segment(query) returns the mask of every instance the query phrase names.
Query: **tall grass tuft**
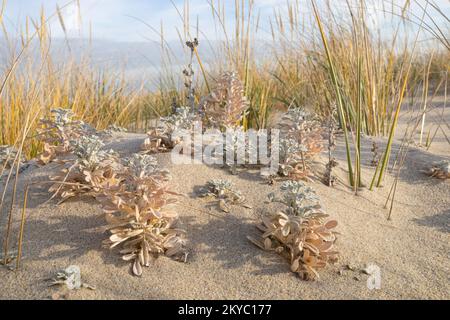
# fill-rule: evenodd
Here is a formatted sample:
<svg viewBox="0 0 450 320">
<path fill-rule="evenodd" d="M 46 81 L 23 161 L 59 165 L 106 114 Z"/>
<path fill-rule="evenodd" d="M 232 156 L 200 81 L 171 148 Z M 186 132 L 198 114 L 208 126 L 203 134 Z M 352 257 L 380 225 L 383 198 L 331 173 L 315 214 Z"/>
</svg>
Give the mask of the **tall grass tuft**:
<svg viewBox="0 0 450 320">
<path fill-rule="evenodd" d="M 208 0 L 215 34 L 219 41 L 208 38 L 190 13 L 189 1 L 185 1 L 182 9 L 172 4 L 180 17 L 181 29 L 177 29 L 180 42 L 186 53 L 185 62 L 195 69 L 193 102 L 197 103 L 211 90 L 210 85 L 225 71 L 235 71 L 243 83 L 249 106 L 243 121 L 244 128 L 266 128 L 289 107 L 299 107 L 326 117 L 332 105 L 337 105 L 340 126 L 344 132 L 350 185 L 355 186 L 354 180 L 360 181 L 360 138 L 362 134 L 377 136 L 393 136 L 403 97 L 417 91 L 425 78 L 429 87 L 443 80 L 443 70 L 449 71 L 448 60 L 450 56 L 445 28 L 439 25 L 436 16 L 448 21 L 442 10 L 433 4 L 422 5 L 417 1 L 406 1 L 402 6 L 393 1 L 383 1 L 382 14 L 394 24 L 392 35 L 383 35 L 380 27 L 368 27 L 368 6 L 372 0 L 356 1 L 348 0 L 337 11 L 335 2 L 328 1 L 300 3 L 296 0 L 288 1 L 267 17 L 262 17 L 254 0 L 236 0 L 231 4 L 222 0 Z M 151 26 L 151 22 L 141 21 L 160 37 L 162 62 L 160 74 L 154 80 L 155 90 L 149 91 L 142 85 L 132 88 L 123 71 L 115 72 L 95 68 L 89 57 L 89 48 L 81 57 L 69 56 L 62 63 L 53 60 L 50 21 L 58 19 L 62 29 L 66 29 L 61 6 L 53 15 L 46 17 L 43 10 L 38 21 L 28 19 L 20 35 L 8 34 L 4 21 L 4 8 L 8 5 L 5 0 L 0 15 L 0 21 L 7 46 L 1 72 L 0 101 L 0 143 L 22 148 L 19 152 L 31 159 L 43 149 L 36 132 L 37 120 L 55 107 L 69 108 L 81 119 L 101 130 L 114 123 L 135 130 L 145 130 L 153 118 L 167 114 L 173 105 L 188 105 L 180 70 L 174 68 L 184 58 L 175 55 L 162 24 L 159 28 Z M 414 55 L 410 48 L 409 34 L 411 27 L 417 27 L 438 40 L 442 47 Z M 380 186 L 390 152 L 385 152 L 374 182 Z M 429 21 L 425 23 L 410 10 L 412 2 L 422 8 Z M 200 43 L 191 52 L 185 47 L 186 42 L 192 42 L 197 37 Z M 349 151 L 352 141 L 357 148 L 354 155 Z"/>
<path fill-rule="evenodd" d="M 132 124 L 137 125 L 143 116 L 145 106 L 158 98 L 158 93 L 150 98 L 144 94 L 142 87 L 132 89 L 127 82 L 123 72 L 111 72 L 93 68 L 88 52 L 81 57 L 68 56 L 63 62 L 55 62 L 51 54 L 52 46 L 50 35 L 49 23 L 54 16 L 46 17 L 42 8 L 40 22 L 33 22 L 32 28 L 27 22 L 27 28 L 18 35 L 9 35 L 2 16 L 0 18 L 4 34 L 3 38 L 7 45 L 6 58 L 2 66 L 3 72 L 1 77 L 0 100 L 0 145 L 17 145 L 22 138 L 26 141 L 22 153 L 28 157 L 33 157 L 40 151 L 42 146 L 35 131 L 38 118 L 45 116 L 53 107 L 62 107 L 71 109 L 79 118 L 88 122 L 101 130 L 111 124 L 126 126 Z M 64 21 L 59 9 L 58 14 L 61 25 L 64 31 Z M 24 132 L 28 130 L 30 134 L 23 136 Z"/>
</svg>

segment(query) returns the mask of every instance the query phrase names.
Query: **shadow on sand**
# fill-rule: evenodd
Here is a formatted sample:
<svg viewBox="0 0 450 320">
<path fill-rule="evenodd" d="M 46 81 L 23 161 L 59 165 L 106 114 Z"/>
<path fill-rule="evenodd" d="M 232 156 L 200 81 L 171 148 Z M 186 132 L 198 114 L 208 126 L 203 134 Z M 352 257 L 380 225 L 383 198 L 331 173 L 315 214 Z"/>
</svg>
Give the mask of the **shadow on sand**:
<svg viewBox="0 0 450 320">
<path fill-rule="evenodd" d="M 421 226 L 429 227 L 434 228 L 439 231 L 445 233 L 450 233 L 450 210 L 448 210 L 438 214 L 424 217 L 420 218 L 416 218 L 412 220 L 412 221 Z"/>
<path fill-rule="evenodd" d="M 227 214 L 220 218 L 213 217 L 205 224 L 196 224 L 191 220 L 192 227 L 188 229 L 189 240 L 193 247 L 193 252 L 201 252 L 200 255 L 211 255 L 213 260 L 218 261 L 224 269 L 231 269 L 246 268 L 249 264 L 253 270 L 256 266 L 257 270 L 251 272 L 256 275 L 272 275 L 286 272 L 289 268 L 289 264 L 280 256 L 271 252 L 266 252 L 258 248 L 247 239 L 247 236 L 258 237 L 260 233 L 255 226 L 257 222 L 253 219 L 246 219 Z M 193 261 L 197 261 L 201 258 L 194 253 Z"/>
</svg>

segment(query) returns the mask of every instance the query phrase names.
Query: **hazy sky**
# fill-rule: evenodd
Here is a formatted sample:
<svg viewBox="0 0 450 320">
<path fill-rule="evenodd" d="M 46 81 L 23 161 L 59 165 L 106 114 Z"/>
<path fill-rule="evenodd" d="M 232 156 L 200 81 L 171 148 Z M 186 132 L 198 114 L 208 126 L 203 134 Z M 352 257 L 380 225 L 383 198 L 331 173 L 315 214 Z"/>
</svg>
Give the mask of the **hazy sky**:
<svg viewBox="0 0 450 320">
<path fill-rule="evenodd" d="M 64 20 L 71 37 L 79 36 L 81 27 L 81 34 L 88 37 L 90 26 L 92 27 L 92 33 L 95 38 L 123 41 L 142 41 L 149 38 L 157 40 L 158 36 L 142 23 L 139 19 L 144 21 L 153 27 L 159 29 L 162 22 L 168 39 L 175 38 L 177 34 L 174 26 L 182 26 L 181 19 L 174 6 L 175 4 L 179 10 L 183 9 L 184 0 L 173 0 L 173 5 L 170 0 L 79 0 L 81 13 L 76 5 L 69 5 L 63 11 Z M 26 16 L 37 18 L 43 4 L 47 14 L 55 13 L 56 5 L 62 6 L 71 0 L 11 0 L 7 2 L 5 13 L 9 27 L 16 27 L 22 24 Z M 197 17 L 199 17 L 199 23 L 206 31 L 211 25 L 211 8 L 207 0 L 190 0 L 190 13 L 192 24 L 196 24 Z M 255 0 L 255 8 L 263 12 L 272 12 L 272 8 L 285 4 L 285 0 Z M 52 33 L 55 37 L 64 35 L 56 16 L 53 22 Z M 234 0 L 225 0 L 226 6 L 234 4 Z M 81 24 L 79 18 L 81 15 Z"/>
<path fill-rule="evenodd" d="M 143 20 L 150 25 L 158 29 L 162 23 L 164 24 L 165 36 L 169 41 L 177 38 L 175 26 L 181 27 L 180 17 L 170 0 L 79 0 L 82 12 L 78 12 L 77 5 L 70 5 L 63 10 L 63 15 L 70 37 L 88 37 L 91 25 L 93 37 L 110 40 L 123 41 L 143 41 L 150 38 L 158 41 L 158 36 L 141 22 L 133 17 Z M 47 14 L 55 13 L 56 5 L 62 6 L 71 1 L 67 0 L 10 0 L 6 2 L 5 15 L 8 28 L 17 28 L 23 24 L 26 16 L 38 18 L 41 6 L 44 6 Z M 210 40 L 214 38 L 214 30 L 211 15 L 211 8 L 207 0 L 190 0 L 190 7 L 191 25 L 195 25 L 197 17 L 202 31 L 206 33 Z M 286 0 L 255 0 L 255 11 L 261 11 L 261 26 L 264 34 L 264 27 L 267 23 L 266 16 L 272 13 L 274 8 L 281 9 L 286 5 Z M 371 8 L 373 19 L 368 22 L 383 26 L 383 20 L 380 3 L 384 0 L 372 0 L 376 4 Z M 450 17 L 450 0 L 433 0 L 446 14 Z M 56 37 L 62 36 L 62 30 L 56 17 L 52 23 L 52 35 Z M 233 16 L 232 8 L 235 0 L 223 0 L 226 5 L 231 26 Z M 337 7 L 345 5 L 345 0 L 332 0 L 333 5 Z M 183 7 L 183 0 L 172 0 L 181 11 Z M 306 10 L 307 0 L 299 0 L 300 6 Z M 402 5 L 405 0 L 392 0 L 398 5 Z M 416 8 L 414 12 L 419 15 L 420 11 Z M 438 22 L 446 23 L 441 17 Z M 417 0 L 423 3 L 427 0 Z M 319 4 L 324 1 L 316 0 Z M 81 22 L 78 20 L 81 15 Z M 384 3 L 390 3 L 390 0 Z"/>
<path fill-rule="evenodd" d="M 176 9 L 170 0 L 80 0 L 80 13 L 77 5 L 68 5 L 62 10 L 72 52 L 67 51 L 66 42 L 62 39 L 52 41 L 52 55 L 56 61 L 63 61 L 68 54 L 81 57 L 86 48 L 86 41 L 76 41 L 80 38 L 88 38 L 90 29 L 95 40 L 89 48 L 93 64 L 109 70 L 125 70 L 128 79 L 140 84 L 142 79 L 146 79 L 158 74 L 162 63 L 162 57 L 159 42 L 159 36 L 141 21 L 157 29 L 164 23 L 164 36 L 167 41 L 178 40 L 176 28 L 182 29 L 182 23 Z M 70 0 L 7 0 L 3 17 L 10 39 L 12 34 L 19 34 L 20 29 L 24 27 L 27 16 L 38 21 L 42 5 L 47 16 L 56 13 L 56 6 L 62 7 L 70 2 Z M 216 33 L 211 11 L 210 1 L 217 3 L 218 0 L 190 0 L 190 23 L 194 32 L 198 16 L 202 59 L 207 63 L 209 59 L 215 59 L 214 55 L 209 56 L 209 46 L 204 44 L 205 38 L 210 41 L 223 39 L 223 32 Z M 394 4 L 394 6 L 402 6 L 406 0 L 365 0 L 370 4 L 367 10 L 367 24 L 373 27 L 388 39 L 391 34 L 392 20 L 390 15 L 385 16 L 382 4 Z M 287 2 L 293 2 L 297 0 L 254 0 L 254 12 L 260 12 L 259 30 L 255 38 L 259 40 L 270 39 L 269 24 L 269 17 L 273 18 L 273 10 L 285 10 Z M 173 57 L 171 64 L 179 75 L 187 61 L 188 55 L 182 53 L 186 48 L 178 42 L 170 42 Z M 221 0 L 225 5 L 228 33 L 233 34 L 234 14 L 233 9 L 235 0 Z M 55 14 L 50 22 L 52 38 L 60 38 L 65 35 Z M 311 20 L 310 0 L 299 0 L 300 13 Z M 333 13 L 342 13 L 348 17 L 348 11 L 338 11 L 346 6 L 346 0 L 330 0 L 334 7 Z M 411 18 L 417 22 L 422 11 L 415 1 L 420 1 L 421 5 L 427 0 L 410 0 L 413 5 Z M 450 17 L 450 0 L 430 0 L 437 4 L 446 15 Z M 436 15 L 435 19 L 441 29 L 450 35 L 450 25 L 442 16 Z M 261 55 L 267 54 L 263 41 L 259 41 L 254 51 Z M 1 51 L 9 47 L 3 45 L 3 37 L 0 31 L 0 59 L 9 56 Z M 182 11 L 184 0 L 172 0 L 178 9 Z M 421 39 L 433 38 L 429 33 L 423 32 Z M 316 0 L 320 8 L 326 0 Z M 428 46 L 429 42 L 420 41 L 424 46 Z M 355 4 L 360 0 L 349 0 Z M 385 10 L 393 10 L 389 5 Z"/>
</svg>

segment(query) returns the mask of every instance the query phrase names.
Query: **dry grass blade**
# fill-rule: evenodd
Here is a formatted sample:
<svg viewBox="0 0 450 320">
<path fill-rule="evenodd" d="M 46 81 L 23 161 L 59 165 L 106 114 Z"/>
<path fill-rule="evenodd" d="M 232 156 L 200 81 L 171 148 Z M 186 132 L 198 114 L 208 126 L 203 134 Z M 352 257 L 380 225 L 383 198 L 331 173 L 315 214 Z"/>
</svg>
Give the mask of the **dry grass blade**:
<svg viewBox="0 0 450 320">
<path fill-rule="evenodd" d="M 22 212 L 22 213 L 18 243 L 18 251 L 16 263 L 16 270 L 18 270 L 20 266 L 20 262 L 22 257 L 22 249 L 23 241 L 24 231 L 26 216 L 27 201 L 28 199 L 29 186 L 28 184 L 25 190 Z"/>
</svg>

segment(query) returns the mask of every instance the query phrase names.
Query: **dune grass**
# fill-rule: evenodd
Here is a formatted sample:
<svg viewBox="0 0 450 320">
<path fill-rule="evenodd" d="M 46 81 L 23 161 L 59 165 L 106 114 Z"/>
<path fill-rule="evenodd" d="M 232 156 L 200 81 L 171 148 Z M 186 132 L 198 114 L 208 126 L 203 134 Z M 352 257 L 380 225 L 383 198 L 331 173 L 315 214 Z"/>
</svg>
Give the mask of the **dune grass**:
<svg viewBox="0 0 450 320">
<path fill-rule="evenodd" d="M 368 28 L 367 6 L 371 1 L 346 1 L 344 10 L 336 11 L 331 1 L 311 2 L 288 1 L 283 9 L 276 9 L 265 24 L 253 0 L 236 0 L 231 11 L 226 11 L 224 1 L 209 2 L 217 37 L 223 41 L 210 42 L 190 15 L 189 0 L 180 8 L 173 4 L 180 17 L 181 28 L 177 29 L 181 46 L 197 37 L 201 44 L 191 53 L 186 47 L 186 64 L 193 64 L 194 72 L 195 103 L 211 90 L 210 84 L 225 70 L 235 70 L 242 80 L 249 103 L 249 109 L 243 123 L 245 128 L 266 128 L 278 111 L 292 106 L 303 107 L 319 115 L 329 114 L 330 107 L 337 104 L 340 124 L 346 139 L 349 177 L 350 185 L 358 176 L 359 168 L 358 153 L 352 157 L 349 149 L 350 143 L 356 143 L 357 149 L 360 134 L 379 136 L 393 135 L 403 96 L 415 91 L 418 87 L 441 81 L 449 69 L 448 61 L 450 57 L 445 26 L 440 26 L 433 17 L 445 13 L 433 5 L 423 7 L 423 15 L 429 18 L 426 23 L 409 10 L 410 0 L 401 5 L 391 1 L 383 1 L 383 13 L 395 23 L 393 35 L 381 37 L 381 29 Z M 93 66 L 88 52 L 81 57 L 69 57 L 60 63 L 52 59 L 49 21 L 57 19 L 65 32 L 65 25 L 61 7 L 52 16 L 46 17 L 42 11 L 39 21 L 27 20 L 26 28 L 18 34 L 8 34 L 3 17 L 8 2 L 4 0 L 0 18 L 4 38 L 8 44 L 6 59 L 1 71 L 0 106 L 0 144 L 15 145 L 28 159 L 35 156 L 43 149 L 35 130 L 37 120 L 55 107 L 70 108 L 81 119 L 100 129 L 116 124 L 135 130 L 145 130 L 151 119 L 169 113 L 173 104 L 188 105 L 188 95 L 180 78 L 183 70 L 174 70 L 173 63 L 184 59 L 176 56 L 164 36 L 165 32 L 162 23 L 158 30 L 148 22 L 142 21 L 161 38 L 162 71 L 153 82 L 157 84 L 155 90 L 149 92 L 143 85 L 131 88 L 123 72 L 104 71 Z M 415 56 L 411 50 L 408 25 L 417 26 L 439 41 L 440 46 L 433 47 L 432 53 L 423 49 Z M 378 170 L 380 184 L 385 167 Z M 228 17 L 233 16 L 231 28 Z M 206 57 L 206 49 L 212 53 Z M 389 159 L 389 151 L 383 157 Z"/>
<path fill-rule="evenodd" d="M 148 22 L 141 21 L 160 36 L 162 61 L 158 77 L 151 79 L 157 88 L 149 92 L 143 85 L 130 86 L 124 73 L 96 68 L 90 59 L 88 50 L 82 57 L 69 56 L 61 62 L 55 61 L 51 54 L 52 47 L 50 21 L 58 20 L 62 29 L 66 30 L 61 6 L 50 16 L 45 16 L 43 8 L 39 21 L 28 19 L 23 30 L 16 34 L 9 34 L 4 22 L 4 14 L 7 1 L 3 1 L 0 13 L 0 23 L 7 46 L 3 63 L 0 70 L 0 145 L 13 145 L 18 151 L 3 183 L 0 204 L 0 214 L 3 214 L 8 186 L 12 181 L 13 193 L 9 204 L 4 245 L 6 262 L 18 182 L 20 157 L 32 158 L 42 151 L 42 143 L 36 131 L 39 119 L 56 107 L 69 108 L 82 120 L 99 129 L 115 124 L 137 131 L 146 129 L 152 119 L 165 115 L 176 106 L 196 103 L 213 89 L 211 85 L 223 71 L 236 71 L 242 81 L 250 105 L 242 124 L 246 128 L 267 128 L 279 112 L 291 107 L 304 108 L 320 117 L 327 117 L 337 105 L 338 121 L 343 132 L 346 146 L 348 181 L 357 194 L 366 177 L 361 177 L 361 135 L 388 136 L 388 144 L 371 178 L 370 189 L 381 186 L 391 155 L 391 148 L 404 98 L 422 90 L 423 104 L 422 115 L 403 142 L 404 150 L 397 156 L 396 179 L 390 191 L 391 213 L 399 175 L 414 131 L 421 127 L 419 142 L 423 142 L 429 89 L 439 90 L 442 85 L 446 93 L 450 56 L 450 46 L 446 36 L 449 30 L 438 23 L 438 16 L 449 22 L 444 12 L 431 2 L 406 1 L 400 5 L 395 1 L 381 1 L 385 19 L 391 19 L 394 26 L 392 35 L 383 34 L 380 26 L 372 28 L 367 25 L 369 0 L 344 2 L 344 10 L 335 10 L 333 1 L 306 1 L 306 6 L 298 0 L 287 1 L 285 9 L 276 9 L 265 24 L 253 0 L 235 0 L 231 11 L 227 13 L 224 0 L 208 0 L 217 37 L 222 40 L 213 42 L 205 36 L 198 23 L 192 23 L 188 0 L 181 9 L 172 3 L 180 18 L 181 29 L 177 29 L 180 42 L 186 52 L 186 57 L 177 57 L 164 36 L 165 32 L 163 24 L 157 29 Z M 184 59 L 187 68 L 195 70 L 193 82 L 186 87 L 181 79 L 182 70 L 174 70 L 173 63 Z M 434 46 L 417 48 L 419 31 L 435 39 Z M 19 239 L 19 267 L 26 206 L 26 200 L 23 207 Z M 423 9 L 420 17 L 409 9 L 413 2 Z M 198 37 L 200 45 L 190 50 L 184 45 Z M 430 147 L 433 137 L 429 132 L 425 146 Z M 1 167 L 1 177 L 6 170 L 6 161 Z M 352 143 L 355 148 L 354 155 L 349 151 Z M 228 18 L 233 15 L 232 28 Z"/>
</svg>

